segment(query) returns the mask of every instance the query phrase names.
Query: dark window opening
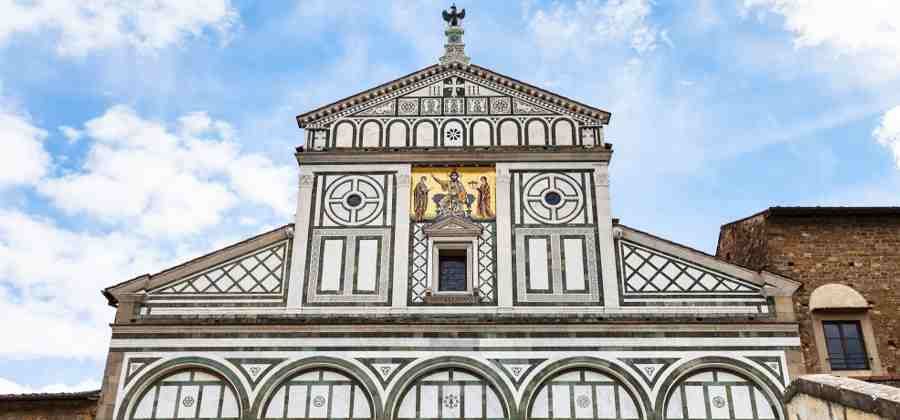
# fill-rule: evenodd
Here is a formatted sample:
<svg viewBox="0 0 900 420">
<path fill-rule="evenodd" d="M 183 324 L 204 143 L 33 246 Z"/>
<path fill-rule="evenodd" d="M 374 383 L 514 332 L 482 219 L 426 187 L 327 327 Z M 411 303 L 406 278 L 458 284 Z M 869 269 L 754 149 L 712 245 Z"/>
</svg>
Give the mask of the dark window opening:
<svg viewBox="0 0 900 420">
<path fill-rule="evenodd" d="M 359 194 L 353 193 L 348 196 L 346 201 L 349 206 L 352 207 L 358 207 L 362 202 L 362 198 Z"/>
<path fill-rule="evenodd" d="M 869 370 L 869 365 L 868 358 L 859 321 L 823 321 L 824 334 L 830 363 L 832 370 Z"/>
<path fill-rule="evenodd" d="M 559 204 L 562 200 L 562 198 L 560 194 L 554 191 L 550 191 L 545 194 L 544 199 L 547 204 L 551 206 L 555 206 Z"/>
<path fill-rule="evenodd" d="M 439 272 L 438 287 L 438 292 L 463 292 L 467 291 L 467 259 L 466 250 L 461 250 L 451 249 L 449 250 L 440 250 L 438 257 L 439 262 L 438 267 Z"/>
</svg>

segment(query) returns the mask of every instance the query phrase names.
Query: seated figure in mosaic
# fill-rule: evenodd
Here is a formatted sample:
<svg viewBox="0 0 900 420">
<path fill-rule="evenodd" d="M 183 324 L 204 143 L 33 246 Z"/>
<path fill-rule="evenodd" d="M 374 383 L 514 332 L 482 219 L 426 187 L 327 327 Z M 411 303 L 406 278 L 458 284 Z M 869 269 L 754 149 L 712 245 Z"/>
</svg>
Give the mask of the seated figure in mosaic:
<svg viewBox="0 0 900 420">
<path fill-rule="evenodd" d="M 459 174 L 456 170 L 452 170 L 448 176 L 449 180 L 442 180 L 433 175 L 431 176 L 441 187 L 446 194 L 435 194 L 433 199 L 437 204 L 437 217 L 453 216 L 468 217 L 471 211 L 471 204 L 474 200 L 474 196 L 468 193 L 464 185 L 460 180 Z"/>
</svg>

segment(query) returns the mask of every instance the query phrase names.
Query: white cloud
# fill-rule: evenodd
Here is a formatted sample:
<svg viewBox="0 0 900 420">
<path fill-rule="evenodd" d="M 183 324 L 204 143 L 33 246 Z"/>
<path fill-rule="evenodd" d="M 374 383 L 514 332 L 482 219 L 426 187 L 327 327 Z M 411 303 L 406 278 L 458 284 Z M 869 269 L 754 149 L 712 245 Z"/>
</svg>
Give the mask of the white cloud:
<svg viewBox="0 0 900 420">
<path fill-rule="evenodd" d="M 135 223 L 142 233 L 153 236 L 174 236 L 195 233 L 221 222 L 225 212 L 242 204 L 261 205 L 284 217 L 291 215 L 293 192 L 293 168 L 274 164 L 268 157 L 257 154 L 241 154 L 239 145 L 234 138 L 234 130 L 227 122 L 214 120 L 204 112 L 191 113 L 179 118 L 173 129 L 161 122 L 144 119 L 128 106 L 119 105 L 110 108 L 101 116 L 84 124 L 84 136 L 91 140 L 87 160 L 79 171 L 43 181 L 38 190 L 51 198 L 56 206 L 71 213 L 87 214 L 113 224 Z"/>
<path fill-rule="evenodd" d="M 189 36 L 199 36 L 208 30 L 227 38 L 230 31 L 238 25 L 238 14 L 229 0 L 133 0 L 129 1 L 107 0 L 36 0 L 24 2 L 17 0 L 0 0 L 0 44 L 18 33 L 41 33 L 50 29 L 58 35 L 57 50 L 61 56 L 84 56 L 92 51 L 123 46 L 132 46 L 145 51 L 156 50 L 172 45 L 176 45 Z"/>
<path fill-rule="evenodd" d="M 45 357 L 75 359 L 104 360 L 109 344 L 109 324 L 114 310 L 108 306 L 99 292 L 104 288 L 144 273 L 155 272 L 206 252 L 212 248 L 225 246 L 247 236 L 239 229 L 225 223 L 214 233 L 172 241 L 152 239 L 132 232 L 126 228 L 102 233 L 94 225 L 90 231 L 78 231 L 62 226 L 55 221 L 42 218 L 16 210 L 0 208 L 0 313 L 15 314 L 15 321 L 4 324 L 4 343 L 0 348 L 0 358 L 28 360 Z"/>
<path fill-rule="evenodd" d="M 108 323 L 113 311 L 104 304 L 99 292 L 102 288 L 160 266 L 162 262 L 162 253 L 157 246 L 134 235 L 119 233 L 79 233 L 61 227 L 52 221 L 38 218 L 16 210 L 0 209 L 0 313 L 16 314 L 16 322 L 5 324 L 4 346 L 0 346 L 0 356 L 28 358 L 46 356 L 61 356 L 79 358 L 102 358 L 108 342 L 108 328 L 103 324 Z"/>
<path fill-rule="evenodd" d="M 855 59 L 864 61 L 875 68 L 884 71 L 900 71 L 900 3 L 895 0 L 870 0 L 853 2 L 794 0 L 744 0 L 744 11 L 758 11 L 761 17 L 768 13 L 780 14 L 784 19 L 784 28 L 794 34 L 794 43 L 797 48 L 812 47 L 828 47 L 838 56 L 851 56 Z"/>
<path fill-rule="evenodd" d="M 553 51 L 562 54 L 570 49 L 580 54 L 596 53 L 595 44 L 605 44 L 626 43 L 640 55 L 656 49 L 660 40 L 664 38 L 665 33 L 648 21 L 652 10 L 652 3 L 648 0 L 610 0 L 603 2 L 596 0 L 580 0 L 572 4 L 557 3 L 547 10 L 537 9 L 530 18 L 529 26 L 535 35 L 538 43 L 544 50 Z"/>
<path fill-rule="evenodd" d="M 0 394 L 15 394 L 38 393 L 69 393 L 74 392 L 98 390 L 101 385 L 99 381 L 94 379 L 86 379 L 73 385 L 68 385 L 60 383 L 48 385 L 43 387 L 36 388 L 20 384 L 4 378 L 0 378 Z"/>
<path fill-rule="evenodd" d="M 880 123 L 873 131 L 872 135 L 878 143 L 888 148 L 892 153 L 897 167 L 900 168 L 900 105 L 895 107 L 885 112 L 881 119 Z"/>
<path fill-rule="evenodd" d="M 2 145 L 2 152 L 0 152 L 0 188 L 20 184 L 32 184 L 38 181 L 47 172 L 50 162 L 50 158 L 43 146 L 43 141 L 47 135 L 46 131 L 34 126 L 26 117 L 0 109 L 0 141 Z"/>
<path fill-rule="evenodd" d="M 71 143 L 77 142 L 79 140 L 83 137 L 83 132 L 72 127 L 66 126 L 59 126 L 59 130 L 67 139 Z"/>
</svg>

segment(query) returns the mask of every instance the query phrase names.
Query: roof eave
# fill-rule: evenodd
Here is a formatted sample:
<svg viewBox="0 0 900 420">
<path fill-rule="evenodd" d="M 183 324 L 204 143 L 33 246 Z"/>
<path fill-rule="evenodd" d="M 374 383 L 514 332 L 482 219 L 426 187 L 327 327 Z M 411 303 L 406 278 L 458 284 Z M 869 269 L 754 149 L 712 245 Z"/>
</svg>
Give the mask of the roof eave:
<svg viewBox="0 0 900 420">
<path fill-rule="evenodd" d="M 293 222 L 216 250 L 153 274 L 144 274 L 106 288 L 101 291 L 110 306 L 117 306 L 121 296 L 141 290 L 154 285 L 160 277 L 167 277 L 179 270 L 190 272 L 195 266 L 198 271 L 207 263 L 223 252 L 236 250 L 258 241 L 275 241 L 293 237 Z"/>
</svg>

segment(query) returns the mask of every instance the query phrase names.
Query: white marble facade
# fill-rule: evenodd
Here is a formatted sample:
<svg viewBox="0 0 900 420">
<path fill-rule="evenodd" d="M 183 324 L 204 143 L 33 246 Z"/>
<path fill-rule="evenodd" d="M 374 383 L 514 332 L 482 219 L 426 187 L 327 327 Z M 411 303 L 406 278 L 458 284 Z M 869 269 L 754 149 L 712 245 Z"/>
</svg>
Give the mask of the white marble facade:
<svg viewBox="0 0 900 420">
<path fill-rule="evenodd" d="M 449 337 L 419 338 L 395 332 L 396 338 L 290 338 L 285 335 L 248 339 L 205 339 L 113 338 L 112 347 L 127 354 L 119 380 L 117 418 L 192 418 L 200 413 L 201 418 L 318 418 L 357 419 L 384 418 L 549 419 L 784 419 L 778 396 L 788 380 L 783 348 L 799 345 L 797 338 L 786 336 L 761 340 L 738 336 L 739 327 L 719 329 L 720 338 L 690 339 L 704 328 L 671 330 L 668 338 L 556 337 L 545 330 L 543 338 L 485 338 L 467 341 Z M 182 349 L 188 340 L 192 349 Z M 667 327 L 657 326 L 658 335 Z"/>
<path fill-rule="evenodd" d="M 796 325 L 776 309 L 799 285 L 784 278 L 731 265 L 703 253 L 613 221 L 610 211 L 609 146 L 602 137 L 609 114 L 474 65 L 432 66 L 351 98 L 296 117 L 306 132 L 306 146 L 296 154 L 300 163 L 297 214 L 293 223 L 155 275 L 147 275 L 107 288 L 106 297 L 119 307 L 111 343 L 100 419 L 577 419 L 680 420 L 707 419 L 786 420 L 778 397 L 789 378 L 800 343 Z M 495 217 L 443 227 L 469 233 L 446 233 L 439 242 L 426 234 L 437 222 L 411 218 L 412 175 L 415 165 L 477 166 L 494 172 Z M 467 251 L 471 270 L 464 299 L 429 299 L 434 283 L 434 248 L 455 242 Z"/>
</svg>

